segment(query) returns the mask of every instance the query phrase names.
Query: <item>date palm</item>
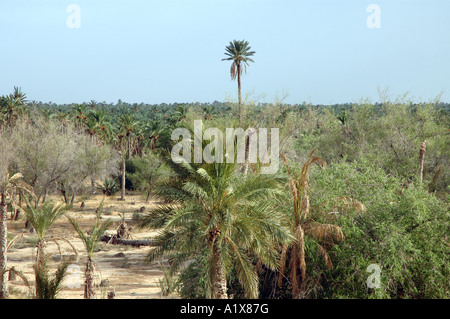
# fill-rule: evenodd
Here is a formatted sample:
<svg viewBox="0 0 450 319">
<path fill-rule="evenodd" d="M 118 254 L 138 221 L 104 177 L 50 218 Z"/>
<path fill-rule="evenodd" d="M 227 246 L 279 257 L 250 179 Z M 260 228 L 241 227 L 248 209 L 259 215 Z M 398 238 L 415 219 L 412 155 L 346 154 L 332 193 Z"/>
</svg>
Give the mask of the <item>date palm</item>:
<svg viewBox="0 0 450 319">
<path fill-rule="evenodd" d="M 311 238 L 316 244 L 318 249 L 318 253 L 323 257 L 325 264 L 328 268 L 332 267 L 331 259 L 327 251 L 331 247 L 345 238 L 341 228 L 333 224 L 317 222 L 316 217 L 310 211 L 310 201 L 308 192 L 309 182 L 309 173 L 314 162 L 322 167 L 326 165 L 325 161 L 317 156 L 313 156 L 314 151 L 312 151 L 307 160 L 303 165 L 300 172 L 296 173 L 290 170 L 286 157 L 282 156 L 287 167 L 290 178 L 291 201 L 292 209 L 289 209 L 288 220 L 292 232 L 296 239 L 292 244 L 283 246 L 281 257 L 281 267 L 278 279 L 278 286 L 282 285 L 286 265 L 288 260 L 290 268 L 289 278 L 292 288 L 292 296 L 296 299 L 301 298 L 306 277 L 306 254 L 305 237 Z M 323 214 L 323 211 L 319 211 L 315 214 Z"/>
<path fill-rule="evenodd" d="M 118 132 L 124 135 L 127 139 L 127 158 L 130 158 L 131 154 L 131 139 L 133 134 L 136 130 L 139 123 L 135 120 L 134 115 L 126 114 L 124 114 L 119 117 L 118 128 Z"/>
<path fill-rule="evenodd" d="M 102 223 L 100 223 L 100 217 L 102 212 L 103 204 L 103 200 L 97 209 L 96 214 L 96 221 L 93 226 L 88 235 L 81 228 L 76 220 L 70 217 L 67 217 L 79 236 L 83 243 L 85 247 L 87 254 L 87 258 L 85 270 L 85 276 L 84 299 L 91 299 L 95 297 L 95 290 L 93 278 L 94 270 L 93 255 L 103 234 L 112 223 L 112 219 L 108 219 Z"/>
<path fill-rule="evenodd" d="M 225 51 L 226 58 L 222 59 L 222 61 L 232 61 L 230 71 L 231 79 L 233 80 L 237 79 L 238 87 L 238 112 L 239 120 L 242 121 L 241 91 L 241 76 L 243 72 L 247 70 L 247 66 L 249 66 L 249 62 L 254 62 L 251 56 L 255 55 L 255 51 L 250 51 L 251 47 L 249 46 L 249 42 L 244 40 L 233 40 L 232 42 L 230 41 L 229 45 L 225 47 Z"/>
<path fill-rule="evenodd" d="M 8 96 L 4 96 L 0 97 L 0 112 L 2 113 L 4 122 L 9 126 L 13 126 L 16 119 L 23 109 L 25 105 L 26 101 L 26 94 L 22 92 L 19 87 L 14 87 L 14 92 Z"/>
<path fill-rule="evenodd" d="M 84 104 L 74 104 L 72 107 L 73 116 L 74 116 L 76 124 L 79 129 L 81 129 L 84 127 L 87 117 L 87 113 L 86 115 L 87 109 L 87 108 L 86 104 L 82 103 Z"/>
<path fill-rule="evenodd" d="M 268 268 L 277 269 L 279 261 L 278 247 L 292 238 L 287 228 L 280 224 L 281 216 L 272 206 L 272 200 L 281 194 L 281 189 L 284 179 L 273 175 L 253 175 L 244 179 L 236 173 L 236 164 L 224 163 L 189 164 L 184 162 L 179 164 L 173 164 L 178 174 L 176 178 L 155 188 L 155 195 L 168 200 L 171 204 L 155 208 L 140 221 L 140 226 L 155 229 L 163 229 L 155 239 L 156 247 L 147 255 L 149 262 L 167 253 L 170 257 L 171 263 L 170 273 L 175 273 L 185 261 L 202 252 L 206 252 L 207 263 L 206 276 L 208 298 L 227 299 L 227 276 L 233 267 L 247 297 L 257 299 L 259 285 L 256 267 L 252 262 L 251 256 L 257 256 Z"/>
<path fill-rule="evenodd" d="M 58 240 L 65 241 L 73 250 L 76 256 L 78 255 L 77 251 L 67 239 L 63 238 L 55 238 L 47 239 L 46 235 L 54 223 L 66 213 L 62 205 L 56 205 L 50 202 L 46 202 L 38 208 L 33 205 L 27 200 L 28 209 L 25 210 L 26 217 L 30 224 L 34 227 L 37 238 L 36 251 L 36 257 L 34 266 L 36 287 L 36 297 L 42 299 L 51 299 L 55 298 L 65 277 L 68 264 L 68 262 L 64 261 L 59 265 L 54 278 L 51 280 L 48 274 L 47 260 L 48 258 L 45 254 L 45 247 L 48 240 L 54 241 L 59 247 Z"/>
<path fill-rule="evenodd" d="M 35 299 L 56 299 L 59 292 L 60 292 L 63 283 L 68 274 L 67 270 L 70 263 L 69 261 L 65 261 L 61 262 L 58 266 L 53 278 L 49 275 L 49 268 L 47 264 L 47 258 L 44 258 L 41 264 L 35 263 L 33 267 L 35 274 L 35 282 L 36 290 Z"/>
<path fill-rule="evenodd" d="M 90 136 L 98 135 L 101 139 L 108 140 L 111 136 L 111 124 L 109 120 L 105 111 L 101 110 L 93 110 L 87 114 L 85 123 L 88 132 Z"/>
<path fill-rule="evenodd" d="M 56 221 L 65 214 L 65 209 L 64 211 L 63 205 L 56 205 L 50 202 L 45 202 L 41 207 L 37 208 L 29 202 L 27 200 L 27 204 L 28 208 L 25 211 L 26 217 L 29 223 L 34 227 L 37 238 L 37 242 L 36 246 L 37 250 L 36 257 L 36 263 L 41 266 L 44 262 L 45 256 L 45 251 L 44 251 L 46 240 L 46 235 L 49 230 Z"/>
</svg>

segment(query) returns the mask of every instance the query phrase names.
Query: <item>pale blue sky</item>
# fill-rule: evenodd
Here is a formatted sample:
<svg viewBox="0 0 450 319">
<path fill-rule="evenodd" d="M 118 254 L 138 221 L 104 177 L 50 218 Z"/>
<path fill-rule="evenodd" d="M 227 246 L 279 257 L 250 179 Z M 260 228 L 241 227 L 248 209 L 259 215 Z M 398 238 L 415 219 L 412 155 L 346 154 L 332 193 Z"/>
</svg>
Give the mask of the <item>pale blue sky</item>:
<svg viewBox="0 0 450 319">
<path fill-rule="evenodd" d="M 443 91 L 442 100 L 450 103 L 450 0 L 312 0 L 308 1 L 240 0 L 153 0 L 149 1 L 123 0 L 0 0 L 0 95 L 12 92 L 14 86 L 20 86 L 30 99 L 60 103 L 82 102 L 91 100 L 115 102 L 119 99 L 132 103 L 208 102 L 236 99 L 236 84 L 229 76 L 229 62 L 223 62 L 224 48 L 231 39 L 246 39 L 257 53 L 243 80 L 243 92 L 250 95 L 250 99 L 262 102 L 271 102 L 287 93 L 286 103 L 301 103 L 328 104 L 359 101 L 362 97 L 378 101 L 377 87 L 388 88 L 393 96 L 409 92 L 409 96 L 415 101 L 429 101 Z M 381 8 L 381 29 L 369 29 L 366 24 L 369 14 L 366 9 L 372 2 Z M 66 10 L 70 4 L 79 4 L 81 28 L 68 29 L 66 21 L 70 14 Z"/>
</svg>

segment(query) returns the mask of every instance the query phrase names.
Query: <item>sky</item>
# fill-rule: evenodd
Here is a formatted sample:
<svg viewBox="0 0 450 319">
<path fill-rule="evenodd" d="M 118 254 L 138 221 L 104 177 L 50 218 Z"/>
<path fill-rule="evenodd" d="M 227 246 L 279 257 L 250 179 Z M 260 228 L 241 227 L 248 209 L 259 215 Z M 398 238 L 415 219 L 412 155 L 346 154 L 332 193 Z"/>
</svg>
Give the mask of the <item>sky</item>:
<svg viewBox="0 0 450 319">
<path fill-rule="evenodd" d="M 441 0 L 240 0 L 0 0 L 0 95 L 12 93 L 14 86 L 19 86 L 30 100 L 59 103 L 80 103 L 92 100 L 116 103 L 119 99 L 131 103 L 176 103 L 226 101 L 237 101 L 237 82 L 230 79 L 230 61 L 222 61 L 226 45 L 233 40 L 247 40 L 256 53 L 242 80 L 243 95 L 247 101 L 326 104 L 356 102 L 367 99 L 372 102 L 379 102 L 379 90 L 386 90 L 391 98 L 406 94 L 413 102 L 428 102 L 440 95 L 443 102 L 450 102 L 450 0 Z"/>
</svg>

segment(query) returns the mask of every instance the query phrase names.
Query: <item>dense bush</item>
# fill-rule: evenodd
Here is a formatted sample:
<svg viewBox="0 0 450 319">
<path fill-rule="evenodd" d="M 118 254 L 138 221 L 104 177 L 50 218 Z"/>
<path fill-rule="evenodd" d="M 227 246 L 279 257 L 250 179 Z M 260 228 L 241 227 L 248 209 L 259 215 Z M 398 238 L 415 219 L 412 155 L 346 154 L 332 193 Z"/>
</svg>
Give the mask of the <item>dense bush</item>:
<svg viewBox="0 0 450 319">
<path fill-rule="evenodd" d="M 332 165 L 323 171 L 316 171 L 311 186 L 316 204 L 324 202 L 331 203 L 334 196 L 350 196 L 356 198 L 365 204 L 367 211 L 360 214 L 338 214 L 335 222 L 343 228 L 346 239 L 343 243 L 334 247 L 332 253 L 334 266 L 332 270 L 320 269 L 320 273 L 311 274 L 326 277 L 326 284 L 322 284 L 322 297 L 332 298 L 449 298 L 449 282 L 448 243 L 449 225 L 448 206 L 441 202 L 432 194 L 428 193 L 425 187 L 412 184 L 402 188 L 401 180 L 389 176 L 380 169 L 371 167 L 369 163 L 363 161 L 359 163 L 344 163 Z M 370 274 L 366 271 L 369 264 L 378 264 L 381 268 L 381 288 L 367 289 L 366 280 Z"/>
</svg>

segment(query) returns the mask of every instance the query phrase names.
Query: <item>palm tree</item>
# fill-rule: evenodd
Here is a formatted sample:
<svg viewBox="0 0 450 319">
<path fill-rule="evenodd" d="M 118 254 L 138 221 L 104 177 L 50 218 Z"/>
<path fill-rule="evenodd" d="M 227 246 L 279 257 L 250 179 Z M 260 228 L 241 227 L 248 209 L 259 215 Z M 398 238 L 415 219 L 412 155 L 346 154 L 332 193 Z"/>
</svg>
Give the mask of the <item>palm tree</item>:
<svg viewBox="0 0 450 319">
<path fill-rule="evenodd" d="M 236 173 L 236 164 L 224 163 L 189 164 L 185 162 L 178 164 L 168 161 L 178 174 L 176 178 L 155 188 L 155 195 L 170 201 L 170 205 L 157 207 L 141 220 L 140 227 L 145 227 L 163 230 L 155 239 L 156 247 L 151 250 L 147 257 L 150 262 L 162 255 L 169 254 L 171 262 L 170 273 L 174 274 L 186 260 L 199 253 L 206 252 L 207 263 L 206 276 L 208 298 L 227 299 L 227 276 L 233 267 L 247 297 L 258 298 L 259 284 L 256 267 L 250 256 L 257 256 L 268 268 L 277 269 L 279 262 L 278 247 L 292 238 L 287 228 L 280 224 L 281 216 L 272 206 L 272 200 L 280 194 L 284 179 L 274 175 L 253 175 L 243 179 Z"/>
<path fill-rule="evenodd" d="M 14 87 L 14 92 L 8 96 L 4 96 L 0 97 L 0 109 L 3 114 L 4 120 L 8 126 L 13 126 L 16 119 L 17 119 L 18 115 L 23 108 L 26 102 L 26 94 L 22 92 L 19 87 Z"/>
<path fill-rule="evenodd" d="M 79 129 L 83 128 L 87 118 L 87 114 L 86 113 L 87 109 L 86 104 L 82 103 L 84 104 L 74 104 L 72 107 L 72 112 L 75 114 L 73 115 L 75 118 L 76 124 Z"/>
<path fill-rule="evenodd" d="M 33 267 L 35 274 L 35 279 L 36 293 L 35 297 L 38 299 L 56 299 L 56 298 L 62 287 L 63 282 L 67 276 L 67 269 L 70 263 L 69 261 L 64 261 L 58 266 L 53 278 L 50 278 L 48 265 L 47 264 L 47 258 L 44 258 L 41 264 L 37 263 L 34 264 Z"/>
<path fill-rule="evenodd" d="M 38 208 L 31 204 L 27 201 L 28 209 L 25 210 L 26 217 L 29 223 L 34 227 L 38 240 L 36 246 L 37 250 L 36 257 L 36 262 L 40 268 L 44 263 L 45 254 L 44 251 L 46 239 L 46 235 L 48 231 L 55 222 L 66 213 L 62 205 L 55 205 L 50 202 L 45 202 L 44 205 Z"/>
<path fill-rule="evenodd" d="M 31 186 L 22 181 L 22 174 L 18 173 L 10 177 L 7 171 L 4 176 L 4 179 L 0 185 L 0 299 L 7 298 L 8 296 L 8 291 L 6 274 L 7 270 L 7 251 L 9 247 L 7 237 L 7 199 L 8 197 L 11 204 L 15 209 L 14 192 L 16 189 L 20 189 L 32 194 L 33 192 Z"/>
<path fill-rule="evenodd" d="M 313 150 L 297 175 L 291 171 L 285 156 L 282 156 L 287 167 L 290 179 L 291 203 L 293 207 L 288 217 L 291 230 L 296 239 L 291 245 L 284 245 L 281 254 L 281 267 L 278 279 L 278 286 L 282 285 L 288 257 L 289 259 L 290 272 L 289 277 L 292 288 L 292 296 L 296 299 L 301 298 L 306 277 L 306 258 L 305 237 L 308 236 L 314 240 L 317 246 L 319 254 L 323 257 L 325 264 L 328 268 L 332 267 L 331 259 L 327 251 L 334 245 L 345 238 L 341 228 L 337 225 L 321 223 L 317 222 L 315 217 L 310 212 L 310 203 L 308 191 L 309 183 L 309 173 L 314 162 L 322 167 L 326 165 L 325 161 L 320 158 L 313 155 Z M 324 214 L 324 211 L 318 210 L 316 214 Z"/>
<path fill-rule="evenodd" d="M 224 61 L 233 61 L 230 70 L 231 79 L 234 80 L 237 78 L 238 86 L 238 103 L 239 121 L 242 121 L 241 98 L 241 78 L 242 72 L 247 70 L 247 66 L 249 66 L 249 62 L 254 62 L 250 57 L 254 55 L 255 51 L 250 51 L 251 48 L 248 41 L 242 40 L 240 41 L 234 40 L 224 49 L 226 50 L 225 54 L 228 57 L 221 60 Z"/>
<path fill-rule="evenodd" d="M 126 114 L 122 114 L 119 118 L 118 127 L 118 131 L 123 134 L 127 137 L 127 158 L 130 158 L 131 154 L 131 139 L 132 135 L 135 131 L 138 124 L 139 123 L 135 120 L 134 115 Z"/>
<path fill-rule="evenodd" d="M 36 297 L 42 299 L 54 299 L 56 296 L 66 275 L 66 271 L 70 261 L 63 261 L 58 267 L 54 279 L 50 279 L 48 274 L 49 270 L 47 266 L 47 258 L 45 254 L 46 234 L 53 224 L 61 217 L 65 214 L 65 210 L 63 209 L 63 205 L 55 205 L 49 202 L 45 202 L 43 206 L 36 208 L 27 199 L 27 204 L 28 208 L 25 212 L 27 219 L 34 228 L 37 236 L 36 253 L 35 263 L 33 267 L 35 271 L 35 280 L 36 284 L 35 291 Z M 56 244 L 58 240 L 66 241 L 73 250 L 77 256 L 77 252 L 73 245 L 65 238 L 51 238 Z"/>
<path fill-rule="evenodd" d="M 126 158 L 131 158 L 131 137 L 133 133 L 136 129 L 138 122 L 134 120 L 134 115 L 126 114 L 121 115 L 117 124 L 117 129 L 116 144 L 122 158 L 122 179 L 121 192 L 121 196 L 120 200 L 125 200 L 125 194 L 126 172 Z M 124 139 L 126 136 L 126 149 L 124 146 Z"/>
<path fill-rule="evenodd" d="M 84 245 L 87 253 L 87 260 L 85 270 L 85 278 L 84 299 L 93 299 L 95 295 L 93 276 L 94 271 L 93 254 L 97 247 L 99 241 L 106 230 L 112 224 L 112 220 L 108 219 L 100 224 L 100 217 L 102 212 L 103 206 L 103 200 L 97 209 L 96 214 L 96 221 L 88 235 L 83 231 L 76 220 L 70 217 L 67 217 L 74 228 L 78 234 Z"/>
<path fill-rule="evenodd" d="M 164 132 L 165 128 L 161 120 L 155 119 L 157 120 L 151 120 L 147 122 L 144 128 L 145 135 L 149 142 L 149 146 L 150 150 L 154 150 L 158 144 L 158 140 L 160 139 L 162 133 Z"/>
<path fill-rule="evenodd" d="M 111 137 L 111 124 L 109 120 L 105 111 L 95 109 L 97 110 L 93 110 L 87 114 L 85 123 L 88 132 L 91 137 L 96 135 L 105 140 Z"/>
</svg>

